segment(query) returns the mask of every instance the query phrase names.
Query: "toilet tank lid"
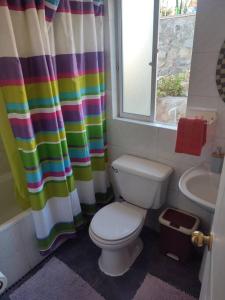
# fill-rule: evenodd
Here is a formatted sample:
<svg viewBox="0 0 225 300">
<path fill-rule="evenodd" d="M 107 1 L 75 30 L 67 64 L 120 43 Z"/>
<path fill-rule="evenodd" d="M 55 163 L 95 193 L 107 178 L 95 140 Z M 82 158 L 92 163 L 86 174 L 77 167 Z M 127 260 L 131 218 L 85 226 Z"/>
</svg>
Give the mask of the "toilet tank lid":
<svg viewBox="0 0 225 300">
<path fill-rule="evenodd" d="M 173 169 L 170 167 L 161 163 L 129 155 L 124 155 L 112 162 L 112 167 L 115 169 L 139 176 L 155 180 L 156 181 L 163 181 L 172 173 Z"/>
</svg>

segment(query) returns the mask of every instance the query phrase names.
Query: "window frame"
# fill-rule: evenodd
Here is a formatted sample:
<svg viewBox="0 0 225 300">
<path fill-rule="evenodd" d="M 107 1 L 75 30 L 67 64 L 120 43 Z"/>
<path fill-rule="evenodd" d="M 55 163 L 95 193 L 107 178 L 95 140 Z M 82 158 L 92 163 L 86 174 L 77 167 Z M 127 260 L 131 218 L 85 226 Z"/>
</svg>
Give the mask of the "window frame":
<svg viewBox="0 0 225 300">
<path fill-rule="evenodd" d="M 151 79 L 151 95 L 149 100 L 150 112 L 150 116 L 140 115 L 141 114 L 128 113 L 123 111 L 123 98 L 124 100 L 123 93 L 123 58 L 122 51 L 123 53 L 122 44 L 122 0 L 115 0 L 116 12 L 116 40 L 118 44 L 116 51 L 116 69 L 118 81 L 117 89 L 118 99 L 118 117 L 123 118 L 148 122 L 155 122 L 156 93 L 157 85 L 157 65 L 158 43 L 158 38 L 159 18 L 160 0 L 154 0 L 153 28 L 152 55 L 152 60 L 148 66 L 152 68 Z"/>
</svg>

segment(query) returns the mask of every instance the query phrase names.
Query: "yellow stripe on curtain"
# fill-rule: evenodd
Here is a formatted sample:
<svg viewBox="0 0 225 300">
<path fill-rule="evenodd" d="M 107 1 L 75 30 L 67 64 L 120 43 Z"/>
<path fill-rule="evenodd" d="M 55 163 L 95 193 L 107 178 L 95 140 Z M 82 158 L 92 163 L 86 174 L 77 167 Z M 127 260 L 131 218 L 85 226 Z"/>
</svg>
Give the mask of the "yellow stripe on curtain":
<svg viewBox="0 0 225 300">
<path fill-rule="evenodd" d="M 0 135 L 2 139 L 4 145 L 11 169 L 15 185 L 16 191 L 16 198 L 21 208 L 25 210 L 30 207 L 28 192 L 26 185 L 24 169 L 22 163 L 19 153 L 17 149 L 16 141 L 13 135 L 12 130 L 9 123 L 2 96 L 1 89 L 0 90 L 0 109 L 1 113 L 0 124 Z"/>
</svg>

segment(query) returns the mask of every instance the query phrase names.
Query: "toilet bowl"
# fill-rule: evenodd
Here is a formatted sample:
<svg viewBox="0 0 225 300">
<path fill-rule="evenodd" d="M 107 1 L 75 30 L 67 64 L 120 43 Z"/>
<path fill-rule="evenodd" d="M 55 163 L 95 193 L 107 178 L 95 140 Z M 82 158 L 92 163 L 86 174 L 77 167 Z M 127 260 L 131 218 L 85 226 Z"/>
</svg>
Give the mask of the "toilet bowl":
<svg viewBox="0 0 225 300">
<path fill-rule="evenodd" d="M 112 163 L 112 167 L 114 171 L 116 183 L 121 197 L 125 201 L 111 203 L 101 209 L 96 213 L 91 222 L 89 228 L 89 235 L 91 239 L 101 250 L 101 256 L 99 257 L 98 264 L 101 271 L 110 276 L 120 276 L 127 272 L 135 260 L 141 252 L 143 248 L 143 244 L 139 236 L 144 224 L 148 208 L 158 209 L 165 201 L 166 193 L 169 177 L 172 172 L 172 168 L 163 164 L 127 155 L 124 155 Z"/>
</svg>

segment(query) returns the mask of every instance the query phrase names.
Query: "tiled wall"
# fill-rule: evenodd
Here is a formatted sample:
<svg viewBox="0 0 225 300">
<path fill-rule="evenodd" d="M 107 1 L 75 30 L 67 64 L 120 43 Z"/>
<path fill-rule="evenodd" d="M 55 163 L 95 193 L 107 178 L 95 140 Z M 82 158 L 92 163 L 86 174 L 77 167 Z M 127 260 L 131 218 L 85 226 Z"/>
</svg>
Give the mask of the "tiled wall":
<svg viewBox="0 0 225 300">
<path fill-rule="evenodd" d="M 193 106 L 197 106 L 217 109 L 218 113 L 218 118 L 215 139 L 215 145 L 221 145 L 225 148 L 225 104 L 218 95 L 215 78 L 216 68 L 217 61 L 220 49 L 225 39 L 225 0 L 198 0 L 198 14 L 196 20 L 196 29 L 194 41 L 191 76 L 188 105 Z"/>
<path fill-rule="evenodd" d="M 191 76 L 189 100 L 188 105 L 193 106 L 213 108 L 218 109 L 219 117 L 217 124 L 210 127 L 208 131 L 207 143 L 200 157 L 174 153 L 176 137 L 176 132 L 174 129 L 157 127 L 128 121 L 123 121 L 113 118 L 108 121 L 108 140 L 109 144 L 110 160 L 112 160 L 123 154 L 127 153 L 165 163 L 173 167 L 174 171 L 169 188 L 167 200 L 167 204 L 195 213 L 203 219 L 203 224 L 208 227 L 207 220 L 210 220 L 211 215 L 193 203 L 179 192 L 178 186 L 178 182 L 181 175 L 185 170 L 206 160 L 210 161 L 210 154 L 217 143 L 221 144 L 225 146 L 225 105 L 220 99 L 216 88 L 215 79 L 216 64 L 220 48 L 225 37 L 225 0 L 199 0 L 199 8 L 196 20 L 196 31 L 194 43 L 193 58 Z M 108 112 L 109 116 L 115 117 L 116 113 L 116 91 L 115 70 L 114 55 L 112 51 L 111 60 L 108 60 L 108 66 L 112 71 L 112 78 L 108 75 Z M 157 213 L 151 213 L 148 222 L 151 227 L 157 228 Z M 113 28 L 113 12 L 112 1 L 109 0 L 109 23 Z M 115 43 L 113 37 L 106 38 L 106 48 L 111 50 Z"/>
</svg>

